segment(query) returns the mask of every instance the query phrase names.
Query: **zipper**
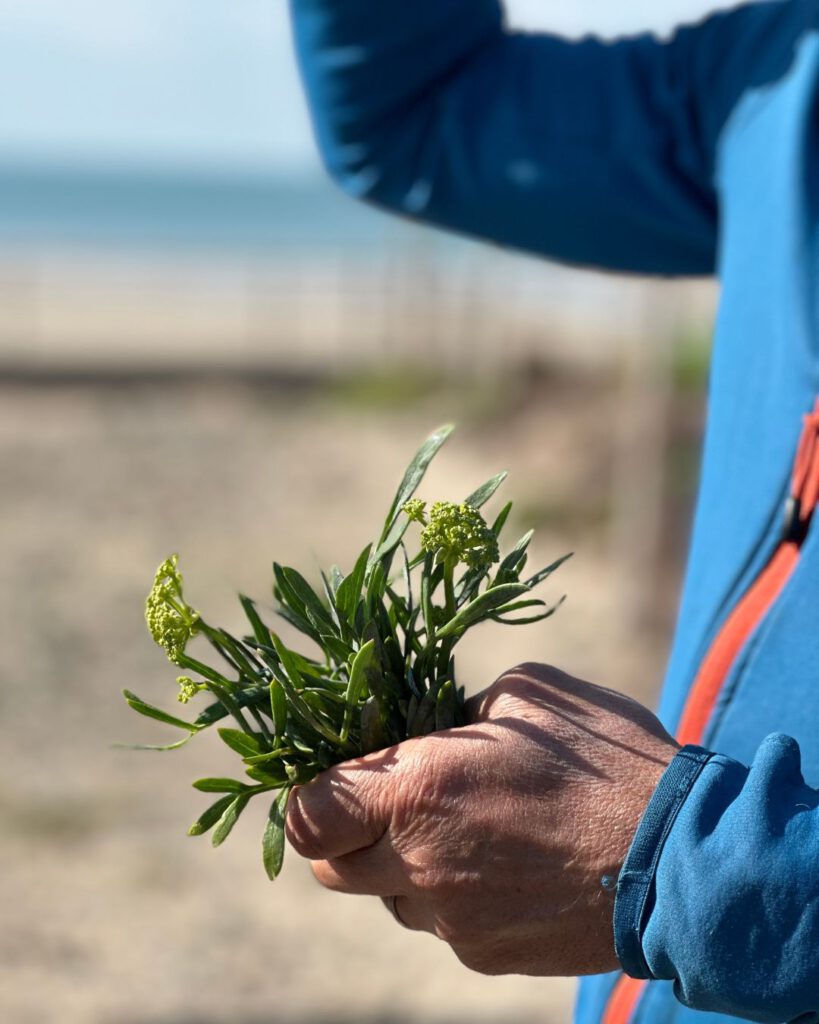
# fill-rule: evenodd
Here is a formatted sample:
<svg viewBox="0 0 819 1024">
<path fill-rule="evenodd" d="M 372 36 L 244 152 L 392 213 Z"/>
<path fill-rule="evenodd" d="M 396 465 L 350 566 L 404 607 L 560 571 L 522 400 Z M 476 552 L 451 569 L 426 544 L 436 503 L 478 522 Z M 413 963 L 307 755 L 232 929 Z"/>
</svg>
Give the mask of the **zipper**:
<svg viewBox="0 0 819 1024">
<path fill-rule="evenodd" d="M 676 738 L 680 745 L 700 744 L 727 679 L 749 639 L 774 607 L 797 566 L 814 512 L 819 502 L 819 398 L 814 409 L 804 417 L 803 429 L 796 456 L 780 541 L 771 558 L 731 611 L 705 654 L 690 691 L 678 725 Z M 602 1019 L 602 1024 L 627 1024 L 632 1018 L 647 981 L 622 974 L 615 984 Z"/>
</svg>

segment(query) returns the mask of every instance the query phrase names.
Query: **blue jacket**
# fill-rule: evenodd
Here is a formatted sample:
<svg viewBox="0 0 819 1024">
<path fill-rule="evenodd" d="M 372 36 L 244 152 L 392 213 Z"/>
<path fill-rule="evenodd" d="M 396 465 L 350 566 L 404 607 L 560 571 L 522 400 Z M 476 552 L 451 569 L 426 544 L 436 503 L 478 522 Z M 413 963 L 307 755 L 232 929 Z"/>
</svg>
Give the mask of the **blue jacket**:
<svg viewBox="0 0 819 1024">
<path fill-rule="evenodd" d="M 701 486 L 679 621 L 659 713 L 666 727 L 676 729 L 708 652 L 731 627 L 732 614 L 783 547 L 783 516 L 801 427 L 819 389 L 819 0 L 784 0 L 741 7 L 679 31 L 666 43 L 647 35 L 610 43 L 507 32 L 499 0 L 291 0 L 295 37 L 319 146 L 330 173 L 347 192 L 398 213 L 574 264 L 661 275 L 718 274 L 722 281 Z M 614 919 L 617 952 L 627 974 L 649 979 L 630 1018 L 643 1024 L 725 1021 L 726 1015 L 767 1022 L 819 1022 L 819 791 L 819 627 L 819 524 L 811 531 L 807 512 L 789 535 L 795 551 L 789 571 L 728 664 L 698 744 L 677 756 L 653 796 L 619 880 Z M 576 1020 L 600 1022 L 618 976 L 606 975 L 582 982 Z"/>
</svg>

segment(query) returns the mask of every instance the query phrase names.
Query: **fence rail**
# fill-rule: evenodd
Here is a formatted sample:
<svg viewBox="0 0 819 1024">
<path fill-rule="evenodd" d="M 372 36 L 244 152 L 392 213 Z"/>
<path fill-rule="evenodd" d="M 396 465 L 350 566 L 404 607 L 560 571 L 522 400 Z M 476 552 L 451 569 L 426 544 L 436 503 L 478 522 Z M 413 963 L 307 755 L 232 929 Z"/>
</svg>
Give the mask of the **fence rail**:
<svg viewBox="0 0 819 1024">
<path fill-rule="evenodd" d="M 657 284 L 635 279 L 575 272 L 490 251 L 453 259 L 427 247 L 409 246 L 376 260 L 296 252 L 269 259 L 198 254 L 36 253 L 0 255 L 0 370 L 98 367 L 107 371 L 161 368 L 238 369 L 249 367 L 290 372 L 333 373 L 354 365 L 432 363 L 486 370 L 544 359 L 597 362 L 615 359 L 620 345 L 636 335 L 667 330 L 681 322 L 705 325 L 713 308 L 713 290 L 705 284 Z"/>
</svg>

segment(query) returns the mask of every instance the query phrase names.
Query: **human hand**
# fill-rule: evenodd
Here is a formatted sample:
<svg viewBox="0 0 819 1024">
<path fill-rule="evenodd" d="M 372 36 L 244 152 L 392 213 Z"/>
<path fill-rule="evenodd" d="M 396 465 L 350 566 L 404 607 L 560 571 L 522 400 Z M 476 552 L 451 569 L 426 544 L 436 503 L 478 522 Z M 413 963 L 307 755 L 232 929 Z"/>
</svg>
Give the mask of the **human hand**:
<svg viewBox="0 0 819 1024">
<path fill-rule="evenodd" d="M 395 897 L 395 913 L 408 928 L 431 932 L 449 944 L 463 964 L 484 974 L 576 975 L 617 969 L 612 927 L 613 892 L 600 885 L 603 876 L 617 876 L 649 798 L 678 747 L 651 712 L 625 695 L 589 684 L 545 665 L 527 664 L 511 670 L 467 704 L 467 726 L 426 736 L 334 767 L 292 793 L 286 831 L 296 851 L 311 860 L 315 876 L 325 887 L 342 892 Z"/>
</svg>

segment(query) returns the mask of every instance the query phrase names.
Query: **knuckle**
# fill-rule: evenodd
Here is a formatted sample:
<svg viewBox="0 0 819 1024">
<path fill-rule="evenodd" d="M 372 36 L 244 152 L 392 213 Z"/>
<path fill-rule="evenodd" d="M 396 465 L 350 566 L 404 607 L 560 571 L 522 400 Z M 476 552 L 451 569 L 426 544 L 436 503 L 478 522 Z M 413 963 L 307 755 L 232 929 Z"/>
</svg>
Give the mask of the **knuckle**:
<svg viewBox="0 0 819 1024">
<path fill-rule="evenodd" d="M 401 780 L 395 791 L 395 809 L 400 814 L 413 816 L 434 814 L 438 813 L 452 775 L 451 759 L 418 751 L 413 753 L 404 766 Z"/>
<path fill-rule="evenodd" d="M 455 920 L 451 915 L 443 914 L 436 914 L 434 925 L 435 929 L 435 933 L 439 939 L 450 945 L 456 952 L 462 945 L 461 940 L 463 929 L 459 921 Z"/>
<path fill-rule="evenodd" d="M 285 826 L 286 836 L 290 844 L 297 854 L 305 858 L 316 861 L 322 858 L 323 851 L 319 831 L 306 816 L 299 793 L 295 792 L 290 799 Z"/>
</svg>

